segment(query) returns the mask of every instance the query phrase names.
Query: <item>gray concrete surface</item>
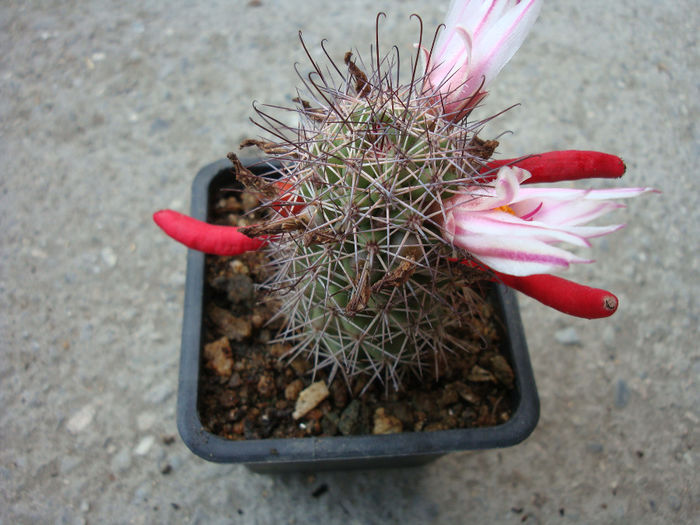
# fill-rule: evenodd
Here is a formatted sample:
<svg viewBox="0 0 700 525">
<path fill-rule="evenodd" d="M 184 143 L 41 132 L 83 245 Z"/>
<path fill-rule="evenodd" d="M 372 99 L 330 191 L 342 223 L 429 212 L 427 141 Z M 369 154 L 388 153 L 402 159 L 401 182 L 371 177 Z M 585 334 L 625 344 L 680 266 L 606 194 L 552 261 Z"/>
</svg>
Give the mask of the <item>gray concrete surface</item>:
<svg viewBox="0 0 700 525">
<path fill-rule="evenodd" d="M 508 129 L 500 153 L 510 155 L 564 148 L 597 149 L 621 154 L 629 167 L 626 184 L 657 186 L 664 194 L 637 198 L 619 216 L 629 228 L 594 244 L 598 263 L 571 271 L 571 277 L 618 292 L 623 304 L 610 321 L 590 322 L 569 318 L 524 298 L 521 303 L 542 404 L 541 423 L 528 441 L 512 449 L 451 455 L 418 470 L 276 476 L 254 475 L 242 467 L 210 464 L 191 455 L 179 439 L 167 446 L 162 437 L 175 435 L 175 398 L 186 251 L 158 232 L 149 215 L 160 207 L 187 210 L 190 181 L 199 166 L 219 158 L 257 130 L 249 121 L 251 100 L 288 104 L 297 84 L 291 64 L 304 59 L 296 38 L 300 28 L 312 46 L 326 36 L 336 58 L 352 46 L 366 54 L 373 37 L 374 14 L 381 8 L 390 14 L 382 26 L 382 41 L 410 54 L 418 27 L 407 16 L 419 12 L 432 32 L 449 4 L 411 1 L 295 2 L 263 0 L 190 2 L 4 1 L 0 7 L 0 306 L 0 522 L 5 523 L 524 523 L 690 523 L 700 519 L 699 455 L 698 248 L 699 233 L 698 41 L 700 10 L 695 0 L 548 1 L 530 38 L 494 85 L 486 107 L 494 112 L 516 102 L 522 103 L 490 127 L 494 135 Z M 316 498 L 311 493 L 325 483 L 329 490 Z"/>
</svg>

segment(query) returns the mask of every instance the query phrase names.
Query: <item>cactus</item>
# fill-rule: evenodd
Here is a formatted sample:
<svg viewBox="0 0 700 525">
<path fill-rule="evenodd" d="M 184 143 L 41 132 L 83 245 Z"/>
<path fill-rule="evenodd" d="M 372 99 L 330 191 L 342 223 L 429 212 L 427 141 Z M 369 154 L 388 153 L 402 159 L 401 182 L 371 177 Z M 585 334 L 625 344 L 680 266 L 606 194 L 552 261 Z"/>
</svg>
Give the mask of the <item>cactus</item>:
<svg viewBox="0 0 700 525">
<path fill-rule="evenodd" d="M 615 232 L 624 225 L 584 226 L 620 206 L 615 200 L 657 191 L 650 187 L 586 190 L 555 188 L 521 188 L 521 184 L 600 178 L 618 179 L 627 170 L 621 158 L 600 152 L 571 150 L 488 162 L 499 142 L 481 140 L 477 135 L 489 120 L 469 121 L 472 110 L 486 97 L 486 87 L 522 44 L 543 5 L 541 0 L 509 2 L 452 0 L 442 34 L 438 30 L 429 49 L 418 46 L 425 63 L 425 73 L 419 76 L 415 57 L 409 83 L 400 85 L 398 52 L 373 60 L 369 78 L 347 52 L 345 74 L 333 61 L 325 74 L 303 45 L 315 71 L 302 81 L 316 105 L 296 98 L 300 126 L 294 129 L 256 107 L 262 128 L 281 140 L 277 143 L 247 140 L 241 146 L 256 145 L 282 164 L 278 183 L 253 176 L 231 153 L 240 181 L 259 196 L 271 215 L 267 222 L 246 228 L 210 227 L 167 209 L 154 213 L 154 219 L 168 235 L 194 249 L 221 255 L 234 255 L 266 245 L 273 261 L 274 275 L 263 287 L 283 300 L 282 313 L 289 321 L 277 341 L 293 342 L 292 357 L 305 352 L 314 366 L 350 377 L 362 373 L 398 388 L 406 371 L 437 374 L 451 352 L 469 352 L 483 327 L 485 304 L 473 284 L 482 279 L 497 280 L 559 311 L 593 320 L 613 315 L 619 304 L 614 294 L 548 274 L 574 264 L 594 262 L 556 246 L 561 243 L 582 247 L 590 246 L 589 239 Z"/>
<path fill-rule="evenodd" d="M 292 343 L 291 357 L 302 354 L 318 369 L 329 368 L 331 377 L 340 372 L 346 379 L 362 373 L 398 388 L 407 370 L 420 374 L 436 375 L 451 352 L 474 352 L 474 336 L 471 329 L 487 309 L 473 282 L 484 277 L 484 272 L 471 271 L 454 262 L 454 248 L 444 238 L 441 225 L 445 212 L 443 202 L 466 184 L 474 185 L 498 142 L 478 139 L 477 134 L 485 122 L 450 121 L 441 117 L 436 102 L 422 96 L 415 68 L 409 85 L 394 87 L 394 56 L 377 60 L 368 78 L 347 53 L 345 59 L 348 70 L 336 89 L 309 56 L 319 78 L 306 81 L 319 106 L 296 98 L 299 123 L 296 140 L 268 143 L 249 139 L 242 146 L 256 145 L 282 163 L 281 180 L 274 184 L 257 180 L 231 156 L 245 185 L 258 194 L 271 215 L 269 222 L 241 232 L 251 236 L 269 235 L 267 248 L 275 271 L 263 287 L 282 300 L 281 314 L 289 319 L 276 341 Z M 271 133 L 278 137 L 289 131 L 270 115 L 256 108 Z"/>
</svg>

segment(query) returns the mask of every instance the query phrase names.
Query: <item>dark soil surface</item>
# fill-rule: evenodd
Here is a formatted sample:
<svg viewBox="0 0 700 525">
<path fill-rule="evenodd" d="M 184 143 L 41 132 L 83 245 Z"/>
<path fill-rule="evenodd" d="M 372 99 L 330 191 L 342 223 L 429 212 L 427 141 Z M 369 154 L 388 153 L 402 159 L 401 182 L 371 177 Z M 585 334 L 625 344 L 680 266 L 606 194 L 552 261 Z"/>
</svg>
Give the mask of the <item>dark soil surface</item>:
<svg viewBox="0 0 700 525">
<path fill-rule="evenodd" d="M 376 381 L 368 387 L 366 378 L 358 377 L 349 386 L 342 377 L 332 381 L 323 400 L 301 418 L 292 417 L 299 394 L 313 383 L 329 379 L 323 370 L 311 375 L 311 364 L 301 358 L 290 361 L 283 357 L 290 347 L 280 344 L 268 344 L 284 319 L 268 322 L 275 312 L 274 304 L 259 302 L 254 286 L 265 278 L 265 254 L 250 252 L 236 257 L 207 256 L 204 342 L 199 390 L 199 412 L 204 427 L 211 432 L 230 439 L 249 439 L 343 435 L 440 430 L 498 425 L 508 420 L 512 414 L 514 393 L 513 374 L 506 358 L 499 352 L 497 320 L 488 304 L 484 305 L 490 325 L 484 326 L 480 352 L 453 356 L 437 379 L 419 380 L 415 377 L 406 377 L 399 392 Z M 245 193 L 223 192 L 215 197 L 211 221 L 220 224 L 244 226 L 257 220 L 256 213 L 240 216 L 257 206 L 255 198 Z"/>
</svg>

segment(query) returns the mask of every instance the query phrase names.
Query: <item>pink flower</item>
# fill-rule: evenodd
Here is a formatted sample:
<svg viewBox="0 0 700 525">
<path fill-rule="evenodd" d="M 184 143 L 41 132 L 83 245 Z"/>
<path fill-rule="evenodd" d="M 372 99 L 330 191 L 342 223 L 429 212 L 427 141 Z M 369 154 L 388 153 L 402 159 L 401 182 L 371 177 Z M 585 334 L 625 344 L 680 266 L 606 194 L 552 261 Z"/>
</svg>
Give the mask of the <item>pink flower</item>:
<svg viewBox="0 0 700 525">
<path fill-rule="evenodd" d="M 588 239 L 608 234 L 621 229 L 625 225 L 596 226 L 583 225 L 625 205 L 608 200 L 634 197 L 647 192 L 656 191 L 651 188 L 625 188 L 605 190 L 592 190 L 557 188 L 523 187 L 519 185 L 530 177 L 530 173 L 518 167 L 501 167 L 492 186 L 476 186 L 465 189 L 462 193 L 445 201 L 444 236 L 456 246 L 465 249 L 478 261 L 501 273 L 516 276 L 542 274 L 566 268 L 573 263 L 594 262 L 552 244 L 563 243 L 581 247 L 591 246 Z"/>
<path fill-rule="evenodd" d="M 445 23 L 445 29 L 440 35 L 430 56 L 426 50 L 426 76 L 423 89 L 424 95 L 436 95 L 442 103 L 444 116 L 456 121 L 468 113 L 486 93 L 484 89 L 512 57 L 522 44 L 539 14 L 543 0 L 452 0 Z"/>
</svg>

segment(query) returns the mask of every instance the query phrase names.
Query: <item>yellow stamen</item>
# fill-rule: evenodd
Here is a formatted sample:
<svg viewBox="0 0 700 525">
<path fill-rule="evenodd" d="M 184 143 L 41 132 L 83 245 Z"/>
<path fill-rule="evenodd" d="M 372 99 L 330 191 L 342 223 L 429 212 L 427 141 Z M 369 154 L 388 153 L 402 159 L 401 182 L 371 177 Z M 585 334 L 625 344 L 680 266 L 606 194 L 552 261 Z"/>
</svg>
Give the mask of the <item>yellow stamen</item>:
<svg viewBox="0 0 700 525">
<path fill-rule="evenodd" d="M 507 205 L 503 205 L 505 206 L 502 206 L 494 209 L 499 210 L 500 210 L 513 215 L 515 216 L 516 215 L 514 211 Z"/>
</svg>

